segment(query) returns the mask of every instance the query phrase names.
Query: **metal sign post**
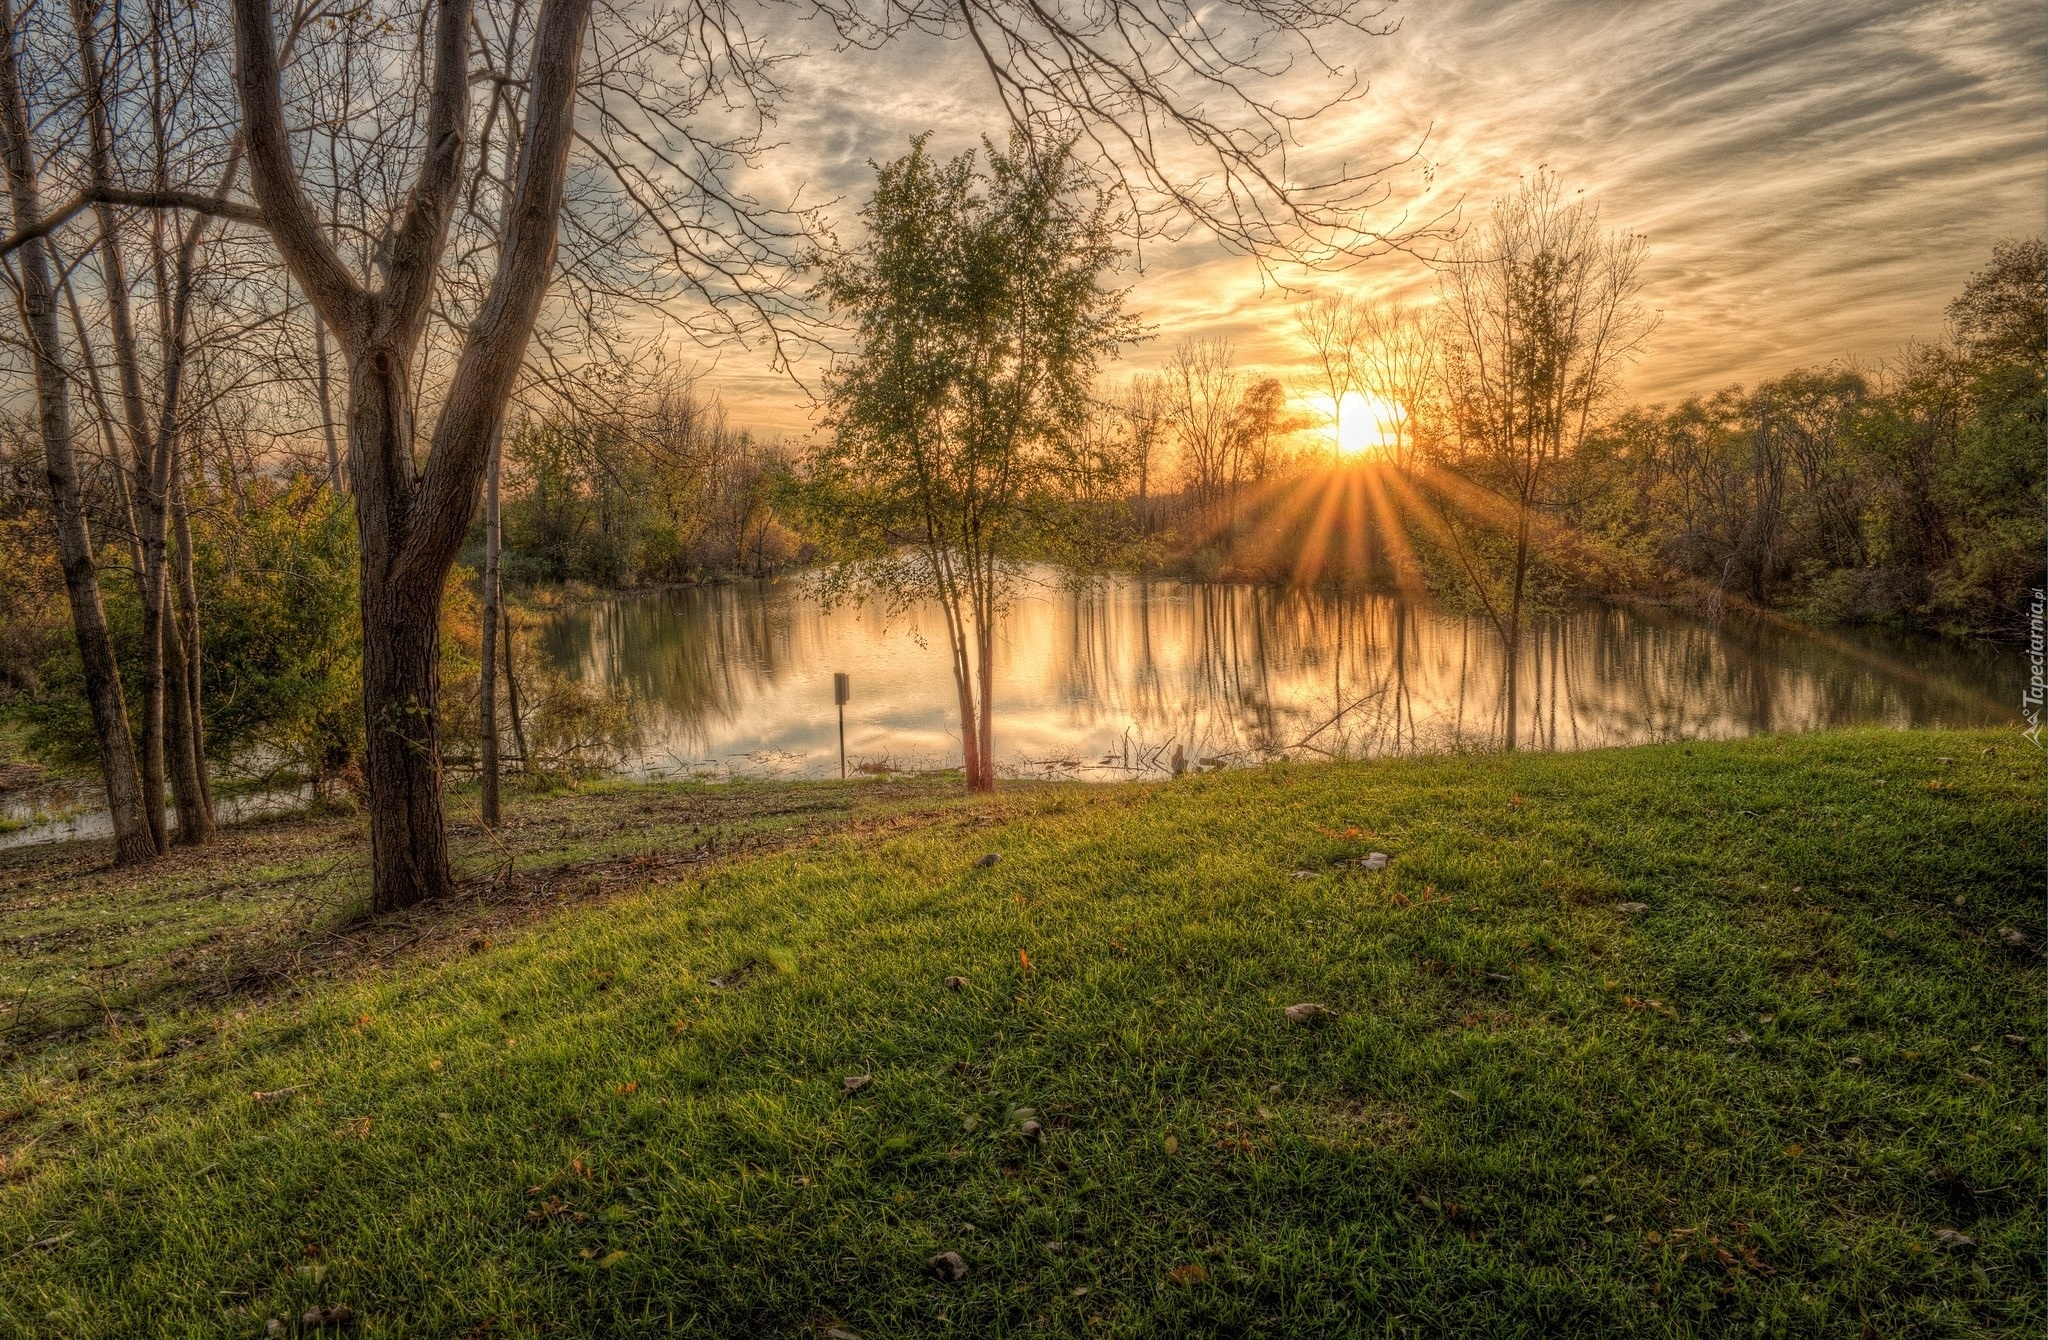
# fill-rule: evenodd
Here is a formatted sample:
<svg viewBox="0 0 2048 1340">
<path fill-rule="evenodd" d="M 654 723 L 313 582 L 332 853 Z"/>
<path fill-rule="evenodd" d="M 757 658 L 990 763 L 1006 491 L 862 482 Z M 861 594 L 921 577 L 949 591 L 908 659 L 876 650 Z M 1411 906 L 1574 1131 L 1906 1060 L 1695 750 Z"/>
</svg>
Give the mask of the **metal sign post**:
<svg viewBox="0 0 2048 1340">
<path fill-rule="evenodd" d="M 845 736 L 845 706 L 850 698 L 850 675 L 844 672 L 836 672 L 834 676 L 834 688 L 835 702 L 838 712 L 839 745 L 841 772 L 841 779 L 845 781 L 847 774 Z"/>
</svg>

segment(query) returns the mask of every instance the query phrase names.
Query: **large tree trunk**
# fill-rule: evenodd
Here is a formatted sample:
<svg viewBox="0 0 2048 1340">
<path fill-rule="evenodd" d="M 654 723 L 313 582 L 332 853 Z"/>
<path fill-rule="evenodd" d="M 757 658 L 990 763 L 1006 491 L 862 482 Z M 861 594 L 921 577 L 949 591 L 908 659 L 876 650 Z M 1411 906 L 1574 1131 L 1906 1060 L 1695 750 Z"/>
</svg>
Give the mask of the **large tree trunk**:
<svg viewBox="0 0 2048 1340">
<path fill-rule="evenodd" d="M 351 370 L 348 427 L 352 460 L 382 471 L 384 478 L 373 485 L 360 478 L 354 491 L 359 533 L 359 578 L 362 625 L 366 782 L 370 796 L 374 911 L 392 911 L 449 893 L 454 885 L 444 833 L 443 778 L 438 744 L 439 628 L 445 564 L 422 573 L 403 563 L 409 497 L 384 482 L 412 474 L 412 422 L 406 372 L 411 354 L 380 350 L 356 360 Z"/>
<path fill-rule="evenodd" d="M 285 113 L 270 0 L 234 0 L 237 89 L 254 190 L 277 247 L 339 344 L 348 373 L 348 455 L 359 528 L 367 772 L 373 841 L 373 907 L 381 912 L 439 896 L 453 887 L 444 834 L 437 724 L 439 619 L 443 586 L 475 510 L 479 486 L 552 272 L 574 114 L 576 81 L 591 0 L 542 0 L 526 85 L 529 108 L 494 278 L 466 334 L 422 462 L 415 457 L 410 376 L 441 270 L 450 221 L 460 202 L 470 79 L 472 7 L 468 0 L 435 0 L 419 163 L 404 213 L 389 237 L 382 286 L 367 290 L 336 254 L 302 190 Z"/>
<path fill-rule="evenodd" d="M 152 860 L 158 852 L 144 810 L 124 697 L 99 590 L 92 543 L 74 458 L 66 371 L 62 365 L 55 292 L 44 241 L 36 236 L 19 247 L 19 304 L 34 366 L 37 406 L 51 511 L 107 792 L 117 864 Z M 40 227 L 41 221 L 26 102 L 20 83 L 16 17 L 10 0 L 0 0 L 0 133 L 16 231 Z"/>
</svg>

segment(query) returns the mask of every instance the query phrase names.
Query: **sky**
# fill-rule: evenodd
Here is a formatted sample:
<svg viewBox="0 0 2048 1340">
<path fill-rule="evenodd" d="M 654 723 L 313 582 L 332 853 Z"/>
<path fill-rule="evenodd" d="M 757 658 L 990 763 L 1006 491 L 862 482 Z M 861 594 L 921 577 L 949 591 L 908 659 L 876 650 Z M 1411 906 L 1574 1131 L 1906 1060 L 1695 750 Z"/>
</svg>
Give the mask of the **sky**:
<svg viewBox="0 0 2048 1340">
<path fill-rule="evenodd" d="M 1337 51 L 1370 81 L 1369 91 L 1304 130 L 1295 164 L 1304 174 L 1338 161 L 1387 161 L 1421 145 L 1415 159 L 1390 175 L 1383 223 L 1453 212 L 1469 227 L 1522 175 L 1542 167 L 1597 201 L 1605 224 L 1648 237 L 1644 302 L 1661 314 L 1656 332 L 1623 383 L 1629 397 L 1660 402 L 1838 360 L 1874 367 L 1912 340 L 1939 335 L 1944 307 L 1999 240 L 2048 230 L 2048 27 L 2038 0 L 1444 0 L 1407 0 L 1386 11 L 1399 29 Z M 815 53 L 798 66 L 771 167 L 783 185 L 829 201 L 843 242 L 859 235 L 853 217 L 872 180 L 869 160 L 895 157 L 925 129 L 938 150 L 955 153 L 1002 126 L 1000 107 L 969 46 L 924 38 L 875 53 Z M 1229 338 L 1243 367 L 1307 388 L 1305 358 L 1285 292 L 1251 260 L 1198 235 L 1172 244 L 1150 243 L 1128 274 L 1131 307 L 1158 332 L 1107 369 L 1112 378 L 1160 365 L 1183 336 Z M 694 355 L 740 425 L 801 437 L 812 427 L 803 391 L 752 352 Z M 1432 272 L 1413 257 L 1392 254 L 1335 275 L 1285 275 L 1290 283 L 1367 294 L 1426 295 Z M 1305 68 L 1281 92 L 1311 100 L 1323 86 Z"/>
</svg>

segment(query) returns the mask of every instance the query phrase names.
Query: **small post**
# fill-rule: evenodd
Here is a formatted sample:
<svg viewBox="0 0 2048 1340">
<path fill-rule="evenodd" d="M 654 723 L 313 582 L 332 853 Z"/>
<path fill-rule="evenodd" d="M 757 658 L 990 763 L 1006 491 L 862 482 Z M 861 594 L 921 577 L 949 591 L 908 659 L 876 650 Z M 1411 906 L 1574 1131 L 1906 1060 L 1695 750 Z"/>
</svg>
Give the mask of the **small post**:
<svg viewBox="0 0 2048 1340">
<path fill-rule="evenodd" d="M 841 779 L 845 781 L 847 774 L 845 736 L 845 706 L 850 698 L 850 675 L 845 672 L 835 672 L 834 681 L 835 704 L 838 712 L 839 745 L 841 772 Z"/>
</svg>

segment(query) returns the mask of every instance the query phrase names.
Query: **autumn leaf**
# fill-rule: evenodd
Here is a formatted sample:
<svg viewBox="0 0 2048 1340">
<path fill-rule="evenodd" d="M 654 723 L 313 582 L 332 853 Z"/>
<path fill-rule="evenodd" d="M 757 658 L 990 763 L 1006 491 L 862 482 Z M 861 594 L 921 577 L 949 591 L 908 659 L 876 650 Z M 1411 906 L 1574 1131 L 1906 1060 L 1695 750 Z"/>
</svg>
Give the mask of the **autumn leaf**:
<svg viewBox="0 0 2048 1340">
<path fill-rule="evenodd" d="M 1167 1276 L 1170 1282 L 1180 1285 L 1189 1285 L 1204 1282 L 1208 1279 L 1208 1272 L 1204 1266 L 1196 1264 L 1178 1266 L 1169 1270 Z"/>
</svg>

